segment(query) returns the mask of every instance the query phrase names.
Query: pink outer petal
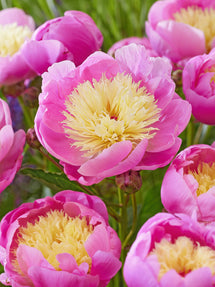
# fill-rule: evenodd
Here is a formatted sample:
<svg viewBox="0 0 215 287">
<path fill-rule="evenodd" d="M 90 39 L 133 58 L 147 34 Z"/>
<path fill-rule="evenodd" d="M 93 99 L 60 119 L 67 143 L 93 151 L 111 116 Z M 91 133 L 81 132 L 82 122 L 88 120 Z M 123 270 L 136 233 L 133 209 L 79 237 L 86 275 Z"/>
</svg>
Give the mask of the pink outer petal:
<svg viewBox="0 0 215 287">
<path fill-rule="evenodd" d="M 142 170 L 140 169 L 147 170 L 152 170 L 156 169 L 160 167 L 163 167 L 170 163 L 173 158 L 178 151 L 180 147 L 181 143 L 181 139 L 180 138 L 176 138 L 175 140 L 175 144 L 171 146 L 171 148 L 161 152 L 145 152 L 144 156 L 141 161 L 137 164 L 137 166 L 132 169 L 137 170 Z"/>
<path fill-rule="evenodd" d="M 27 26 L 33 31 L 35 28 L 35 24 L 33 18 L 30 16 L 25 14 L 23 10 L 16 8 L 7 8 L 9 9 L 4 9 L 0 11 L 0 24 L 3 25 L 4 25 L 16 22 L 18 25 L 23 26 Z"/>
<path fill-rule="evenodd" d="M 69 273 L 65 271 L 61 271 L 49 270 L 49 269 L 36 266 L 31 266 L 28 273 L 35 287 L 61 287 L 59 286 L 68 287 L 74 286 L 79 287 L 98 287 L 99 285 L 99 278 L 97 275 L 95 276 L 88 275 L 82 276 L 74 274 Z"/>
<path fill-rule="evenodd" d="M 214 286 L 214 275 L 213 277 L 210 270 L 208 267 L 204 267 L 193 271 L 187 274 L 184 281 L 185 281 L 185 286 L 188 287 L 194 287 L 192 286 L 199 287 L 210 287 Z"/>
<path fill-rule="evenodd" d="M 190 89 L 187 89 L 185 93 L 186 93 L 186 97 L 187 101 L 191 103 L 192 107 L 192 112 L 195 118 L 199 121 L 206 124 L 210 125 L 214 125 L 215 123 L 214 108 L 215 110 L 215 96 L 213 96 L 210 98 L 206 98 L 199 95 L 194 91 Z"/>
<path fill-rule="evenodd" d="M 68 177 L 72 180 L 78 180 L 81 184 L 90 185 L 97 183 L 106 177 L 107 177 L 119 174 L 124 172 L 130 169 L 134 169 L 135 166 L 139 163 L 140 159 L 144 156 L 148 141 L 144 139 L 137 146 L 129 155 L 128 157 L 121 161 L 116 165 L 112 168 L 105 170 L 102 172 L 94 176 L 83 176 L 79 173 L 79 169 L 66 164 L 65 165 L 62 161 L 61 163 L 64 167 L 64 171 Z"/>
<path fill-rule="evenodd" d="M 144 262 L 137 256 L 134 256 L 130 258 L 127 258 L 125 263 L 123 272 L 125 281 L 128 287 L 156 287 L 160 286 L 158 284 L 157 277 L 150 265 Z"/>
<path fill-rule="evenodd" d="M 13 129 L 11 125 L 6 125 L 1 129 L 0 130 L 0 160 L 1 162 L 3 158 L 7 157 L 7 154 L 11 148 L 12 145 L 14 140 L 14 134 Z"/>
<path fill-rule="evenodd" d="M 23 80 L 27 78 L 31 78 L 35 76 L 35 72 L 31 70 L 31 69 L 27 64 L 22 54 L 21 50 L 20 50 L 11 57 L 0 57 L 0 70 L 4 71 L 4 73 L 0 73 L 0 85 L 10 85 L 18 82 Z"/>
<path fill-rule="evenodd" d="M 99 250 L 93 255 L 92 260 L 92 266 L 90 274 L 93 275 L 99 275 L 101 281 L 104 281 L 109 280 L 113 277 L 114 277 L 121 267 L 122 263 L 120 262 L 118 258 L 117 258 L 112 254 L 108 252 L 101 251 Z"/>
<path fill-rule="evenodd" d="M 163 287 L 173 287 L 171 286 L 178 287 L 193 287 L 196 285 L 186 285 L 184 278 L 178 274 L 175 270 L 171 270 L 164 274 L 160 281 L 160 286 Z"/>
<path fill-rule="evenodd" d="M 208 222 L 215 221 L 215 212 L 214 208 L 215 204 L 215 186 L 205 193 L 198 196 L 197 200 L 199 209 L 198 220 L 204 221 Z"/>
<path fill-rule="evenodd" d="M 63 61 L 68 59 L 73 60 L 73 58 L 69 51 L 66 49 L 62 43 L 56 40 L 50 40 L 36 41 L 33 40 L 29 41 L 23 46 L 22 51 L 24 57 L 29 66 L 39 75 L 40 75 L 46 71 L 47 71 L 48 67 L 57 62 Z"/>
<path fill-rule="evenodd" d="M 4 100 L 0 99 L 0 129 L 6 125 L 12 125 L 11 114 L 10 115 L 10 110 L 8 105 Z"/>
<path fill-rule="evenodd" d="M 105 219 L 106 223 L 108 223 L 108 214 L 107 209 L 104 203 L 99 197 L 95 196 L 90 196 L 84 193 L 74 191 L 67 190 L 59 192 L 53 198 L 62 202 L 68 202 L 72 201 L 73 202 L 77 202 L 96 211 L 97 212 Z"/>
<path fill-rule="evenodd" d="M 22 130 L 20 130 L 15 133 L 13 144 L 9 151 L 8 152 L 6 157 L 1 161 L 0 166 L 0 192 L 4 190 L 13 180 L 17 171 L 18 171 L 21 166 L 22 160 L 22 156 L 23 148 L 25 141 L 25 132 Z"/>
<path fill-rule="evenodd" d="M 174 167 L 170 167 L 167 171 L 165 175 L 162 183 L 161 192 L 161 199 L 164 206 L 169 212 L 176 213 L 185 213 L 191 216 L 194 210 L 196 210 L 197 212 L 198 207 L 197 203 L 197 199 L 194 192 L 189 188 L 184 180 L 182 175 L 175 170 Z"/>
<path fill-rule="evenodd" d="M 155 30 L 151 27 L 149 23 L 146 24 L 146 31 L 151 43 L 153 49 L 155 49 L 160 55 L 164 55 L 171 59 L 174 62 L 187 58 L 202 54 L 206 51 L 205 44 L 205 40 L 204 33 L 200 30 L 185 24 L 177 22 L 170 20 L 162 21 L 157 24 Z"/>
<path fill-rule="evenodd" d="M 48 21 L 38 28 L 33 36 L 33 38 L 39 41 L 42 40 L 47 40 L 54 39 L 59 41 L 73 54 L 75 65 L 80 65 L 88 56 L 101 47 L 103 41 L 103 37 L 100 31 L 95 24 L 91 17 L 84 13 L 80 11 L 67 11 L 64 17 L 62 17 L 51 20 Z"/>
<path fill-rule="evenodd" d="M 83 175 L 90 176 L 95 176 L 99 173 L 101 173 L 106 170 L 113 168 L 115 166 L 121 161 L 128 155 L 132 148 L 132 143 L 129 141 L 125 141 L 121 142 L 118 142 L 112 145 L 111 147 L 104 150 L 95 158 L 87 161 L 80 167 L 78 171 Z"/>
</svg>

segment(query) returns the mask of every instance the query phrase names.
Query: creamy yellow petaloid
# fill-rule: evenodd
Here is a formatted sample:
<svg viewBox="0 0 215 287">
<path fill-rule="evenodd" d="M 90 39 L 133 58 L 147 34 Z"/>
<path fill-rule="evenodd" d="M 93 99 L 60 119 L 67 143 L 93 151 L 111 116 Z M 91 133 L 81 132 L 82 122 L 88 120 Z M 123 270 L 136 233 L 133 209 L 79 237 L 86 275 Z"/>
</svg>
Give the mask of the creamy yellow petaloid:
<svg viewBox="0 0 215 287">
<path fill-rule="evenodd" d="M 197 196 L 207 192 L 208 190 L 214 186 L 215 186 L 215 163 L 212 163 L 212 164 L 201 162 L 195 170 L 188 170 L 188 174 L 190 174 L 195 178 L 199 185 L 197 190 L 196 192 Z"/>
<path fill-rule="evenodd" d="M 182 276 L 184 276 L 193 270 L 203 267 L 209 267 L 213 275 L 215 274 L 215 250 L 214 250 L 207 246 L 202 246 L 201 247 L 199 243 L 195 243 L 190 239 L 184 236 L 180 236 L 182 237 L 178 237 L 174 243 L 172 243 L 165 239 L 162 239 L 160 243 L 155 243 L 155 248 L 150 254 L 156 255 L 160 265 L 159 278 L 160 280 L 164 274 L 170 270 L 173 269 Z"/>
<path fill-rule="evenodd" d="M 0 57 L 12 56 L 13 55 L 18 51 L 26 39 L 30 38 L 32 34 L 32 32 L 28 26 L 19 26 L 15 23 L 11 23 L 13 24 L 1 25 L 0 26 Z"/>
<path fill-rule="evenodd" d="M 19 228 L 18 245 L 23 244 L 38 249 L 43 255 L 46 260 L 57 270 L 61 270 L 58 263 L 56 256 L 61 253 L 68 253 L 72 255 L 75 259 L 78 265 L 84 262 L 88 263 L 90 271 L 92 261 L 85 248 L 84 244 L 93 231 L 93 226 L 87 223 L 87 219 L 85 217 L 81 218 L 77 217 L 73 218 L 70 217 L 62 211 L 55 210 L 49 212 L 44 216 L 40 216 L 38 220 L 34 223 L 28 223 L 27 227 L 23 227 Z M 14 262 L 14 266 L 16 270 L 20 272 L 17 259 Z M 14 250 L 15 255 L 16 257 L 16 250 Z"/>
<path fill-rule="evenodd" d="M 154 96 L 148 92 L 145 87 L 140 87 L 140 83 L 133 82 L 131 76 L 118 73 L 113 79 L 108 79 L 103 75 L 99 81 L 93 80 L 92 83 L 87 81 L 79 85 L 67 98 L 65 105 L 66 109 L 63 112 L 65 119 L 63 122 L 64 129 L 67 136 L 75 141 L 74 145 L 82 150 L 86 157 L 95 156 L 105 149 L 117 142 L 128 140 L 132 142 L 134 148 L 143 138 L 150 139 L 156 134 L 156 128 L 152 125 L 159 120 L 159 111 Z"/>
<path fill-rule="evenodd" d="M 215 20 L 214 22 L 215 16 L 215 9 L 211 8 L 207 8 L 203 9 L 200 7 L 195 6 L 191 6 L 186 8 L 183 8 L 172 16 L 178 22 L 184 23 L 203 31 L 205 38 L 207 52 L 211 51 L 211 47 L 212 41 L 215 36 Z"/>
</svg>

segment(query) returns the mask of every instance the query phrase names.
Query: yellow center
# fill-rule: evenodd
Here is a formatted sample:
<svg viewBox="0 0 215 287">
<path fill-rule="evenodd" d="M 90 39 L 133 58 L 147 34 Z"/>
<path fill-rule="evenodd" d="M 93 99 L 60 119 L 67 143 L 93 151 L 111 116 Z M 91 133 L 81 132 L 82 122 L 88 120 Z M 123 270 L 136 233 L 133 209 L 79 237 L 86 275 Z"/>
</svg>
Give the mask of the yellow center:
<svg viewBox="0 0 215 287">
<path fill-rule="evenodd" d="M 87 81 L 79 85 L 68 97 L 65 103 L 66 109 L 63 113 L 66 119 L 63 122 L 64 129 L 67 136 L 75 141 L 74 145 L 84 152 L 85 157 L 92 157 L 98 155 L 101 151 L 117 142 L 128 140 L 132 142 L 133 148 L 144 138 L 151 139 L 155 134 L 157 129 L 151 125 L 159 120 L 159 110 L 156 104 L 154 96 L 146 91 L 146 87 L 140 87 L 140 83 L 133 82 L 130 75 L 118 74 L 112 79 L 108 79 L 103 75 L 99 81 L 93 80 L 93 84 Z"/>
<path fill-rule="evenodd" d="M 173 269 L 182 276 L 184 276 L 193 270 L 203 267 L 209 267 L 213 275 L 215 275 L 215 250 L 214 250 L 207 246 L 202 246 L 201 247 L 199 243 L 195 243 L 190 239 L 184 236 L 180 236 L 182 237 L 178 237 L 174 243 L 172 243 L 165 239 L 162 239 L 161 242 L 155 244 L 155 249 L 149 254 L 156 255 L 160 266 L 160 270 L 158 278 L 161 279 L 164 274 L 170 270 Z"/>
<path fill-rule="evenodd" d="M 92 234 L 93 230 L 93 226 L 87 223 L 86 217 L 81 218 L 77 217 L 73 218 L 70 217 L 62 211 L 55 210 L 47 213 L 46 216 L 40 216 L 38 220 L 34 223 L 28 223 L 26 227 L 21 227 L 19 230 L 18 241 L 18 245 L 23 244 L 38 249 L 43 255 L 46 260 L 57 270 L 61 270 L 59 267 L 59 263 L 56 258 L 56 255 L 63 253 L 68 253 L 72 255 L 75 259 L 78 265 L 84 262 L 88 263 L 90 271 L 92 261 L 90 257 L 85 249 L 84 244 L 88 237 Z M 14 266 L 17 271 L 21 271 L 20 270 L 17 259 L 14 259 Z M 16 250 L 14 250 L 15 255 L 16 257 Z"/>
<path fill-rule="evenodd" d="M 0 26 L 0 40 L 1 38 L 0 45 L 0 57 L 12 56 L 13 55 L 18 51 L 26 39 L 30 38 L 32 34 L 32 32 L 28 26 L 19 26 L 15 23 L 11 23 L 13 24 L 1 25 Z"/>
<path fill-rule="evenodd" d="M 207 52 L 211 51 L 211 47 L 212 41 L 215 36 L 215 9 L 211 8 L 207 8 L 203 9 L 199 7 L 195 6 L 192 6 L 187 8 L 183 8 L 178 12 L 173 15 L 174 19 L 178 22 L 184 23 L 194 27 L 204 32 L 206 45 Z"/>
<path fill-rule="evenodd" d="M 208 190 L 214 186 L 215 186 L 215 163 L 210 164 L 206 163 L 200 163 L 197 168 L 196 170 L 188 170 L 188 174 L 190 174 L 195 178 L 199 185 L 197 190 L 196 192 L 197 196 L 207 192 Z"/>
</svg>

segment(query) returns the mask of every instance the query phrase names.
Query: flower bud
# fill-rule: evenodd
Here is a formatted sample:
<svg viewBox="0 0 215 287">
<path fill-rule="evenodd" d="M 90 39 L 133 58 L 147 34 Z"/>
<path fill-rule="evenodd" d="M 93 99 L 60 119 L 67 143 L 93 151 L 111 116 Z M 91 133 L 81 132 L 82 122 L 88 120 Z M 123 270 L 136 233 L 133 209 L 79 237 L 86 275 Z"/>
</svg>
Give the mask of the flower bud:
<svg viewBox="0 0 215 287">
<path fill-rule="evenodd" d="M 34 149 L 38 149 L 41 145 L 40 142 L 39 142 L 35 132 L 34 128 L 29 128 L 31 129 L 28 129 L 26 136 L 26 140 L 29 146 Z"/>
<path fill-rule="evenodd" d="M 117 185 L 120 189 L 125 190 L 129 192 L 129 189 L 131 189 L 131 192 L 135 192 L 139 190 L 141 188 L 142 184 L 142 179 L 139 172 L 138 171 L 130 170 L 122 174 L 116 176 L 115 180 Z"/>
<path fill-rule="evenodd" d="M 23 100 L 25 105 L 30 108 L 33 108 L 38 106 L 38 97 L 40 92 L 38 88 L 36 87 L 30 87 L 26 89 L 23 94 Z"/>
</svg>

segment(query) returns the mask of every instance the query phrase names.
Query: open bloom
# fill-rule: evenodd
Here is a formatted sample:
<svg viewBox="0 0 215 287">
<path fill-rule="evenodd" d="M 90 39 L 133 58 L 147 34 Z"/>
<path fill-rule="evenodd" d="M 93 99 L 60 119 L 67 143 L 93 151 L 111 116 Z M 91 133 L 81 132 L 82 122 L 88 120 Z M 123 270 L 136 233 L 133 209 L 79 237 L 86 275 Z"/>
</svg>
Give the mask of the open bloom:
<svg viewBox="0 0 215 287">
<path fill-rule="evenodd" d="M 186 101 L 176 98 L 174 90 L 175 86 L 170 76 L 171 72 L 171 67 L 168 61 L 160 58 L 152 58 L 148 57 L 144 47 L 132 44 L 116 51 L 115 59 L 102 52 L 96 52 L 86 59 L 84 63 L 76 68 L 72 62 L 66 61 L 54 65 L 43 75 L 42 92 L 39 97 L 39 108 L 35 120 L 35 128 L 38 138 L 43 146 L 54 156 L 60 160 L 68 177 L 72 180 L 77 180 L 83 184 L 89 185 L 98 182 L 107 177 L 123 173 L 129 170 L 154 169 L 167 165 L 171 160 L 180 147 L 181 141 L 177 136 L 186 126 L 189 120 L 191 112 L 190 104 Z"/>
<path fill-rule="evenodd" d="M 183 90 L 187 100 L 189 101 L 192 106 L 192 112 L 195 118 L 199 121 L 206 124 L 211 125 L 215 125 L 215 49 L 213 49 L 208 55 L 206 54 L 192 58 L 186 64 L 183 71 Z"/>
<path fill-rule="evenodd" d="M 169 212 L 176 213 L 183 213 L 196 216 L 199 221 L 215 221 L 215 212 L 214 208 L 215 202 L 215 147 L 207 145 L 193 145 L 180 152 L 173 161 L 167 171 L 164 177 L 161 189 L 161 197 L 163 205 Z"/>
<path fill-rule="evenodd" d="M 26 15 L 21 9 L 15 8 L 11 8 L 0 11 L 0 70 L 2 71 L 0 74 L 0 85 L 8 85 L 15 84 L 20 81 L 33 77 L 46 71 L 49 66 L 56 62 L 72 58 L 71 54 L 62 43 L 56 40 L 39 42 L 32 40 L 32 36 L 35 26 L 34 22 L 31 16 Z"/>
<path fill-rule="evenodd" d="M 127 256 L 124 266 L 124 277 L 128 287 L 195 287 L 193 286 L 210 287 L 215 286 L 215 237 L 215 233 L 206 229 L 203 225 L 198 224 L 190 218 L 185 216 L 178 217 L 165 213 L 160 213 L 148 220 L 141 228 Z"/>
<path fill-rule="evenodd" d="M 146 24 L 146 31 L 152 46 L 158 53 L 160 55 L 169 57 L 174 63 L 194 56 L 208 52 L 214 47 L 215 27 L 215 4 L 213 0 L 201 1 L 203 0 L 165 0 L 163 1 L 158 1 L 151 6 L 148 17 L 148 21 Z"/>
<path fill-rule="evenodd" d="M 128 45 L 132 43 L 134 43 L 138 45 L 142 45 L 146 48 L 146 52 L 147 52 L 149 56 L 155 57 L 159 56 L 158 55 L 156 51 L 152 49 L 149 39 L 145 37 L 139 38 L 141 37 L 128 37 L 130 38 L 126 38 L 119 41 L 114 44 L 113 45 L 108 51 L 108 54 L 112 56 L 114 56 L 116 50 L 124 46 Z"/>
<path fill-rule="evenodd" d="M 1 263 L 4 265 L 5 271 L 0 277 L 1 282 L 6 285 L 19 286 L 32 286 L 36 287 L 47 286 L 57 287 L 62 286 L 66 287 L 73 286 L 99 287 L 106 286 L 112 277 L 117 273 L 121 266 L 119 259 L 121 250 L 121 243 L 116 233 L 108 224 L 108 216 L 106 208 L 103 202 L 97 196 L 91 196 L 78 192 L 67 190 L 57 193 L 53 198 L 49 197 L 37 200 L 32 203 L 25 203 L 16 209 L 8 213 L 2 220 L 0 226 L 0 242 L 1 250 L 0 255 Z"/>
<path fill-rule="evenodd" d="M 25 143 L 25 133 L 23 130 L 19 130 L 16 132 L 13 131 L 11 117 L 9 108 L 6 102 L 0 99 L 0 192 L 2 192 L 13 180 L 22 163 L 22 158 L 23 147 Z"/>
<path fill-rule="evenodd" d="M 68 50 L 71 53 L 73 62 L 77 65 L 79 65 L 91 54 L 96 51 L 100 49 L 103 42 L 103 37 L 100 31 L 91 17 L 85 13 L 80 11 L 66 11 L 63 17 L 56 18 L 48 21 L 39 27 L 37 29 L 34 33 L 32 39 L 37 41 L 46 40 L 57 40 L 61 42 Z"/>
</svg>

